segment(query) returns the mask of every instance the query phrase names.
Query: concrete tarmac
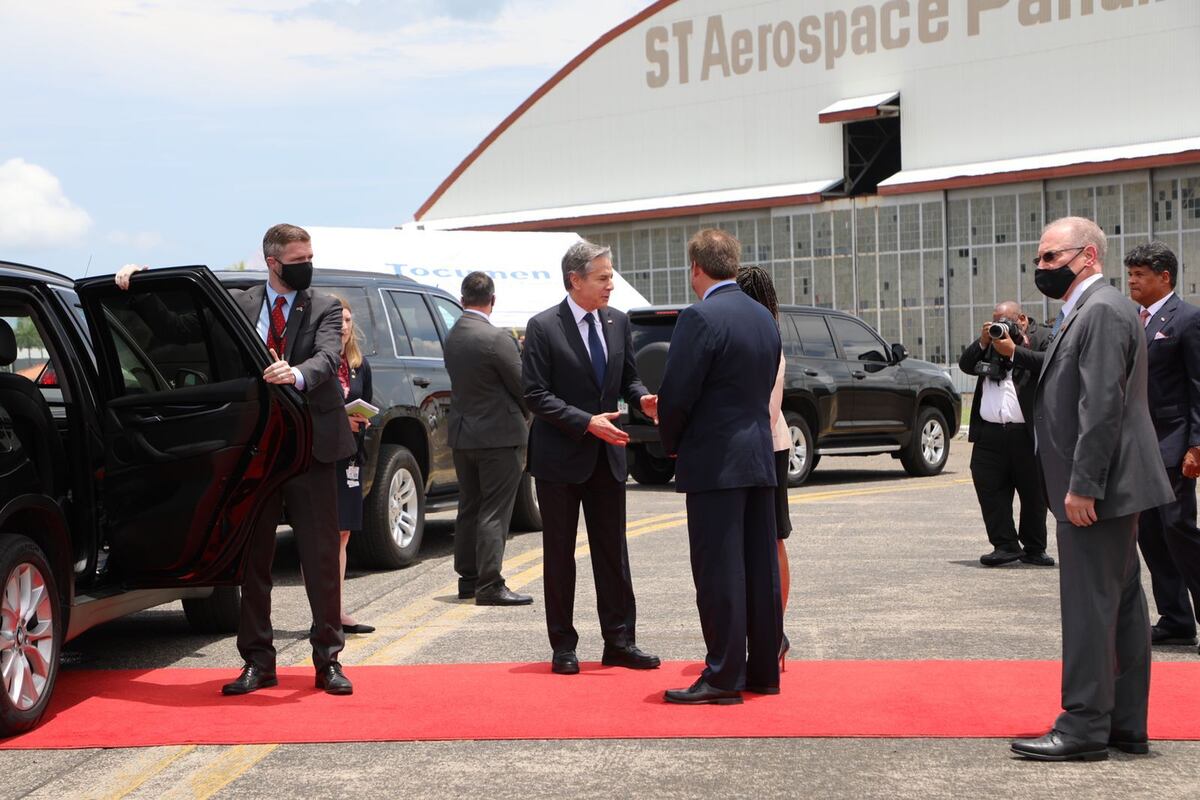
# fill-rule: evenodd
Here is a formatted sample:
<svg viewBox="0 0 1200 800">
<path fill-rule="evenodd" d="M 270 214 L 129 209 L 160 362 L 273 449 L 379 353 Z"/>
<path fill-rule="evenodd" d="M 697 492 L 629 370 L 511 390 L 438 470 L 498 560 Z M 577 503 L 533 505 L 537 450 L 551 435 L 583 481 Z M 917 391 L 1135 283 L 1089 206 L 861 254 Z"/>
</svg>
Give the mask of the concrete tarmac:
<svg viewBox="0 0 1200 800">
<path fill-rule="evenodd" d="M 1041 764 L 1014 759 L 1003 739 L 742 739 L 730 740 L 505 741 L 158 748 L 69 751 L 0 752 L 1 797 L 71 798 L 392 798 L 723 797 L 986 798 L 1191 798 L 1200 790 L 1200 743 L 1155 742 L 1150 757 L 1114 754 L 1099 764 Z M 912 479 L 889 457 L 825 459 L 805 486 L 791 491 L 794 532 L 788 544 L 792 567 L 792 593 L 785 624 L 797 659 L 1058 659 L 1058 569 L 1018 565 L 987 569 L 977 563 L 988 547 L 967 469 L 970 445 L 958 439 L 944 474 Z M 374 635 L 352 637 L 342 659 L 352 680 L 355 665 L 549 660 L 543 619 L 541 534 L 519 534 L 509 542 L 505 573 L 512 588 L 535 595 L 532 607 L 482 608 L 455 599 L 452 563 L 453 515 L 431 517 L 421 561 L 406 570 L 374 573 L 352 571 L 346 587 L 347 606 L 359 620 L 380 627 Z M 638 605 L 638 644 L 668 660 L 700 660 L 703 652 L 689 567 L 683 498 L 668 487 L 644 487 L 629 483 L 629 547 Z M 221 667 L 234 676 L 240 664 L 232 638 L 191 635 L 177 604 L 135 615 L 92 631 L 65 647 L 66 669 Z M 308 616 L 293 543 L 285 532 L 276 558 L 275 625 L 281 665 L 306 663 Z M 586 551 L 580 551 L 576 608 L 581 660 L 598 660 L 602 648 Z M 1156 660 L 1196 660 L 1196 648 L 1156 648 Z"/>
</svg>

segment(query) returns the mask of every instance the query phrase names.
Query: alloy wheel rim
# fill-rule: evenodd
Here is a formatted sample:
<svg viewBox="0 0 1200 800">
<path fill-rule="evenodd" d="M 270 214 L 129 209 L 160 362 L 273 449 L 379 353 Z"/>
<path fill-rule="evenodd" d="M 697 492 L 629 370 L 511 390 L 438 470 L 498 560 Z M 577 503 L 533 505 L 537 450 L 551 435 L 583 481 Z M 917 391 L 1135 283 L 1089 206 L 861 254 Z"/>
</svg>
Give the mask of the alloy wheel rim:
<svg viewBox="0 0 1200 800">
<path fill-rule="evenodd" d="M 44 696 L 53 668 L 54 620 L 50 594 L 43 575 L 37 567 L 27 562 L 18 564 L 7 576 L 0 605 L 0 679 L 10 703 L 20 711 L 27 711 L 35 706 Z"/>
<path fill-rule="evenodd" d="M 789 457 L 788 470 L 789 476 L 794 478 L 802 474 L 808 460 L 808 452 L 807 443 L 802 431 L 799 427 L 789 427 L 792 443 L 791 453 Z"/>
<path fill-rule="evenodd" d="M 935 420 L 929 420 L 922 430 L 921 439 L 922 454 L 927 464 L 934 465 L 940 462 L 945 451 L 945 435 L 942 426 Z"/>
<path fill-rule="evenodd" d="M 390 531 L 393 539 L 400 548 L 407 548 L 411 543 L 416 533 L 418 518 L 418 500 L 416 483 L 411 472 L 401 467 L 392 477 L 389 489 L 389 506 L 388 510 Z"/>
</svg>

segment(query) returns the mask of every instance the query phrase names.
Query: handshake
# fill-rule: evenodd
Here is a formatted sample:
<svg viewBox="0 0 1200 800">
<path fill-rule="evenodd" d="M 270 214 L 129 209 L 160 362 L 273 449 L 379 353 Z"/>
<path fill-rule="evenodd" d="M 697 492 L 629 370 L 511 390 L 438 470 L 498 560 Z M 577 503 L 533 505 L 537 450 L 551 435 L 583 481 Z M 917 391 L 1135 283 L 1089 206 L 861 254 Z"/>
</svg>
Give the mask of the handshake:
<svg viewBox="0 0 1200 800">
<path fill-rule="evenodd" d="M 607 443 L 623 447 L 627 445 L 630 439 L 629 434 L 617 427 L 614 423 L 620 417 L 620 412 L 610 412 L 593 415 L 586 431 Z M 646 395 L 641 398 L 640 402 L 641 412 L 658 424 L 658 395 Z"/>
</svg>

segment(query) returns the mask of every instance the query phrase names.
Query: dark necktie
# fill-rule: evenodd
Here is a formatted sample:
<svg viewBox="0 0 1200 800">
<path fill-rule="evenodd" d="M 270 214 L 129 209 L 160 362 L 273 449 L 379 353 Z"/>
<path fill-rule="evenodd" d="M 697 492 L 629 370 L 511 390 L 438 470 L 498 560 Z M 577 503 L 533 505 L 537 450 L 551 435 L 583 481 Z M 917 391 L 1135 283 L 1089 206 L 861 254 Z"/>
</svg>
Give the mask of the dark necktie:
<svg viewBox="0 0 1200 800">
<path fill-rule="evenodd" d="M 588 347 L 593 370 L 597 381 L 597 385 L 603 388 L 606 369 L 606 361 L 601 340 L 595 328 L 593 315 L 589 312 L 584 315 L 583 320 L 587 325 L 588 331 Z"/>
<path fill-rule="evenodd" d="M 1065 318 L 1065 314 L 1064 310 L 1060 310 L 1051 331 L 1051 337 L 1053 338 L 1059 330 Z"/>
<path fill-rule="evenodd" d="M 286 320 L 283 310 L 287 299 L 281 295 L 276 297 L 276 300 L 270 314 L 270 322 L 268 331 L 267 342 L 268 347 L 273 350 L 280 359 L 284 358 L 286 343 Z"/>
</svg>

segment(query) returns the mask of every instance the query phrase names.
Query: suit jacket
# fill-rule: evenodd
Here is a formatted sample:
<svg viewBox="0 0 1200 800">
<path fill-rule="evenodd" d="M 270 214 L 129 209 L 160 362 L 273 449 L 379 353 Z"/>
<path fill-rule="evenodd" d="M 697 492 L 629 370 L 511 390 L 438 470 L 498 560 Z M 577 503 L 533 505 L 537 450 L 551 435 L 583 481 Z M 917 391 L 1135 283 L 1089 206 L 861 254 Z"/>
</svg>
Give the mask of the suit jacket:
<svg viewBox="0 0 1200 800">
<path fill-rule="evenodd" d="M 476 449 L 524 446 L 529 438 L 523 396 L 520 353 L 514 338 L 475 313 L 464 312 L 449 333 L 445 342 L 444 359 L 451 381 L 451 403 L 448 418 L 448 443 L 453 449 Z"/>
<path fill-rule="evenodd" d="M 768 311 L 734 285 L 718 288 L 704 300 L 681 311 L 673 334 L 659 399 L 660 438 L 668 454 L 677 455 L 675 484 L 678 492 L 699 492 L 744 487 L 776 487 L 776 476 L 770 422 L 770 399 L 780 362 L 781 340 L 778 326 Z"/>
<path fill-rule="evenodd" d="M 1188 448 L 1200 446 L 1200 309 L 1184 301 L 1177 295 L 1173 295 L 1149 321 L 1145 329 L 1148 352 L 1148 394 L 1150 411 L 1164 464 L 1171 469 L 1180 465 Z"/>
<path fill-rule="evenodd" d="M 534 416 L 529 435 L 528 469 L 535 478 L 552 482 L 583 483 L 592 475 L 601 446 L 605 448 L 613 478 L 622 483 L 628 478 L 625 448 L 609 445 L 587 432 L 591 417 L 597 414 L 616 411 L 618 398 L 623 396 L 629 405 L 635 406 L 649 393 L 638 377 L 628 319 L 624 313 L 607 307 L 598 310 L 608 354 L 604 385 L 598 387 L 588 352 L 566 299 L 560 304 L 536 315 L 528 322 L 522 360 L 522 382 L 525 402 Z"/>
<path fill-rule="evenodd" d="M 305 385 L 303 393 L 307 399 L 312 420 L 312 454 L 319 462 L 332 463 L 352 455 L 356 448 L 345 413 L 345 401 L 337 377 L 341 348 L 341 306 L 339 301 L 329 295 L 312 291 L 298 291 L 290 312 L 286 327 L 286 352 L 279 355 L 302 374 Z M 252 326 L 256 326 L 265 301 L 266 288 L 264 283 L 243 291 L 231 293 Z"/>
<path fill-rule="evenodd" d="M 1028 362 L 1018 359 L 1014 353 L 1012 376 L 1023 418 L 1028 423 L 1033 420 L 1034 393 L 1041 364 L 1037 363 L 1036 368 L 1031 368 Z M 968 440 L 972 442 L 977 441 L 982 420 L 980 413 L 984 384 L 989 378 L 981 376 L 977 379 L 976 389 L 973 395 Z M 977 339 L 966 348 L 959 361 L 960 368 L 964 373 L 973 374 L 975 366 L 982 358 L 985 352 Z M 1045 349 L 1048 337 L 1031 335 L 1036 331 L 1030 331 L 1030 349 L 1036 352 Z"/>
<path fill-rule="evenodd" d="M 1035 421 L 1038 453 L 1047 492 L 1047 501 L 1057 520 L 1065 520 L 1064 498 L 1068 491 L 1096 499 L 1095 510 L 1100 520 L 1129 515 L 1173 501 L 1174 496 L 1162 465 L 1147 404 L 1147 349 L 1135 305 L 1102 279 L 1086 289 L 1047 349 L 1035 396 Z"/>
</svg>

